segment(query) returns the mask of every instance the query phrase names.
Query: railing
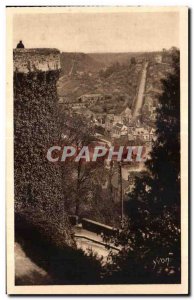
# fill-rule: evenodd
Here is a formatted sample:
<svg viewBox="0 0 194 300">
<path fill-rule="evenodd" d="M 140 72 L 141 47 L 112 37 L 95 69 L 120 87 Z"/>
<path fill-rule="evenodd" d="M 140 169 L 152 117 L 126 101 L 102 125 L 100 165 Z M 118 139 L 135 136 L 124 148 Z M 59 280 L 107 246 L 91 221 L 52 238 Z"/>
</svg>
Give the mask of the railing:
<svg viewBox="0 0 194 300">
<path fill-rule="evenodd" d="M 108 249 L 112 249 L 118 251 L 120 251 L 120 249 L 116 247 L 106 243 L 99 241 L 93 239 L 85 236 L 83 235 L 74 234 L 74 237 L 79 239 L 83 239 L 94 243 L 100 245 L 101 245 L 106 248 Z"/>
</svg>

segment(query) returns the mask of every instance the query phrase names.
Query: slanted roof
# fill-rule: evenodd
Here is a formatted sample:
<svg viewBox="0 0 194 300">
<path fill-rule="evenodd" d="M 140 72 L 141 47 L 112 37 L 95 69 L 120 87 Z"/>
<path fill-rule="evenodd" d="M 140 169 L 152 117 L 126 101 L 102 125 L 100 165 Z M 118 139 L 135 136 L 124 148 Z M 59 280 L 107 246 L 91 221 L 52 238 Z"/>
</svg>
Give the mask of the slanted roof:
<svg viewBox="0 0 194 300">
<path fill-rule="evenodd" d="M 117 127 L 121 129 L 123 126 L 124 125 L 120 123 L 116 123 L 114 127 Z"/>
</svg>

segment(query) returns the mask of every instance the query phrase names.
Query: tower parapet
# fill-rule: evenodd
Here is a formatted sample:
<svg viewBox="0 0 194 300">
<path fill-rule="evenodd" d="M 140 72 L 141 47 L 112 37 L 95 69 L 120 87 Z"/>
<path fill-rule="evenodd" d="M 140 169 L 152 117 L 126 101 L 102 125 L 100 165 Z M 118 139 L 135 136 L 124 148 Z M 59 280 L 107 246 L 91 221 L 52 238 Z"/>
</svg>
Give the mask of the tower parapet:
<svg viewBox="0 0 194 300">
<path fill-rule="evenodd" d="M 48 48 L 20 49 L 18 48 L 13 50 L 13 68 L 14 72 L 27 74 L 31 72 L 45 72 L 49 71 L 60 70 L 61 66 L 60 65 L 60 51 L 54 48 Z"/>
</svg>

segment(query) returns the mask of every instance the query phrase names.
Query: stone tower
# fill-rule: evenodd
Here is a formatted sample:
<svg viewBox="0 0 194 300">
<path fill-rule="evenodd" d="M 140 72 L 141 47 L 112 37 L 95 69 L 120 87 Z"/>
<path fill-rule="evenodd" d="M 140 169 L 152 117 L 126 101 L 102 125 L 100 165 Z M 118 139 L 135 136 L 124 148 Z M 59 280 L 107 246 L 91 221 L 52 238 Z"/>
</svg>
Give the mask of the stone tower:
<svg viewBox="0 0 194 300">
<path fill-rule="evenodd" d="M 62 187 L 61 166 L 53 164 L 47 160 L 46 155 L 47 149 L 58 142 L 60 138 L 60 133 L 57 106 L 58 97 L 57 96 L 56 83 L 58 79 L 60 70 L 60 52 L 56 49 L 14 49 L 13 56 L 14 82 L 14 163 L 15 209 L 16 215 L 20 215 L 35 225 L 39 224 L 40 228 L 44 233 L 48 230 L 48 234 L 61 243 L 66 243 L 69 238 L 69 227 L 66 215 L 64 211 L 64 201 Z"/>
</svg>

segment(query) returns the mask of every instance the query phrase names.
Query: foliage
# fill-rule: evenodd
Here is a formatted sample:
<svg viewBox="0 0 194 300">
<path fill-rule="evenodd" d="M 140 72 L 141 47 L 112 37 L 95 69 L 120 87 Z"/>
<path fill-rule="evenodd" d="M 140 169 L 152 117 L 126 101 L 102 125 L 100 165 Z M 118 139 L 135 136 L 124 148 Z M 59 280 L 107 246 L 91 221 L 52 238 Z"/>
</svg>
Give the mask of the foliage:
<svg viewBox="0 0 194 300">
<path fill-rule="evenodd" d="M 56 104 L 57 100 L 56 82 L 58 78 L 58 71 L 50 71 L 48 72 L 29 73 L 28 75 L 15 73 L 14 76 L 14 164 L 15 198 L 15 209 L 16 213 L 21 213 L 30 218 L 32 222 L 43 222 L 45 231 L 50 227 L 55 228 L 54 232 L 58 233 L 60 230 L 62 242 L 71 243 L 71 238 L 68 236 L 70 231 L 65 212 L 64 207 L 60 167 L 54 165 L 47 160 L 46 155 L 48 148 L 57 143 L 59 139 L 59 134 L 58 117 Z"/>
<path fill-rule="evenodd" d="M 136 64 L 136 60 L 135 57 L 131 57 L 130 62 L 132 64 Z"/>
<path fill-rule="evenodd" d="M 110 196 L 109 189 L 103 187 L 109 179 L 109 170 L 105 167 L 103 159 L 97 161 L 88 163 L 80 161 L 79 163 L 73 161 L 62 163 L 63 185 L 64 199 L 65 207 L 70 214 L 75 214 L 81 217 L 87 217 L 106 224 L 115 224 L 117 217 L 117 209 Z M 64 138 L 62 143 L 66 145 L 73 145 L 81 147 L 88 145 L 95 145 L 94 141 L 95 137 L 94 136 L 96 129 L 93 124 L 82 116 L 75 114 L 70 115 L 65 112 L 61 112 L 60 117 L 62 130 Z"/>
<path fill-rule="evenodd" d="M 34 224 L 24 216 L 17 214 L 15 220 L 16 236 L 16 240 L 21 246 L 25 253 L 33 262 L 46 271 L 50 278 L 49 283 L 53 285 L 70 284 L 91 284 L 100 283 L 102 274 L 101 260 L 98 260 L 95 254 L 90 251 L 86 256 L 82 250 L 75 247 L 70 247 L 67 245 L 56 245 L 48 235 L 43 235 L 38 224 Z M 22 282 L 27 285 L 29 278 L 18 278 L 16 282 L 19 286 Z M 33 283 L 36 284 L 42 284 L 40 280 Z M 50 234 L 50 235 L 54 234 L 53 229 Z"/>
<path fill-rule="evenodd" d="M 114 282 L 155 283 L 176 283 L 180 282 L 180 82 L 179 53 L 177 50 L 173 52 L 173 60 L 174 72 L 163 80 L 163 93 L 159 99 L 159 103 L 157 123 L 157 140 L 151 152 L 151 158 L 147 163 L 147 174 L 142 178 L 137 178 L 134 191 L 129 197 L 130 199 L 126 208 L 128 216 L 123 229 L 117 236 L 113 238 L 114 243 L 122 246 L 121 252 L 118 256 L 113 255 L 112 258 L 115 263 L 108 269 L 108 275 L 112 274 L 108 281 Z"/>
</svg>

